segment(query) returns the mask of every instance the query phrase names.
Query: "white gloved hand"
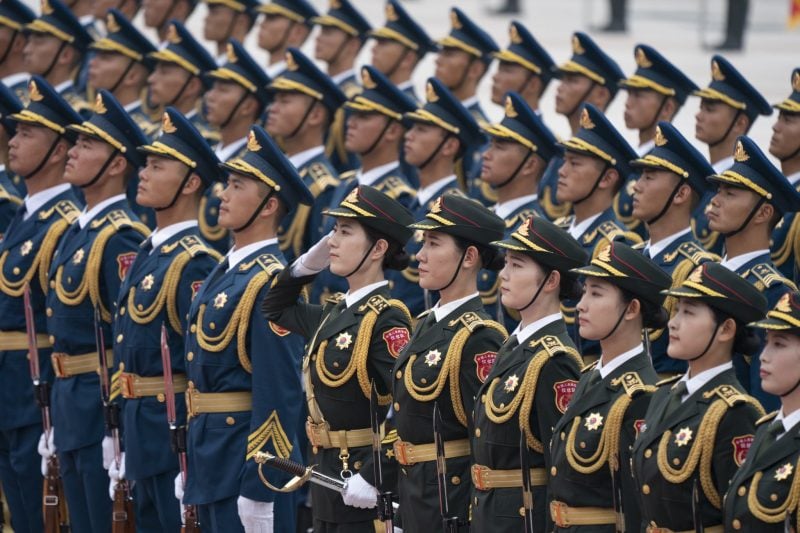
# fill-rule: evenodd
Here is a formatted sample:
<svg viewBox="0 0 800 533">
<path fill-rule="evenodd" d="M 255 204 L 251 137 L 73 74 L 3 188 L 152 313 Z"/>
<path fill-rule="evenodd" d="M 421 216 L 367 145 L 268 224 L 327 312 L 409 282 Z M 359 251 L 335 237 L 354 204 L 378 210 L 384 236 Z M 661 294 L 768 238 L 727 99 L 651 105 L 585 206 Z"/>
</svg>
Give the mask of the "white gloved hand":
<svg viewBox="0 0 800 533">
<path fill-rule="evenodd" d="M 243 526 L 246 533 L 273 533 L 274 525 L 274 511 L 272 502 L 260 502 L 249 499 L 243 496 L 239 496 L 237 500 L 238 513 Z"/>
<path fill-rule="evenodd" d="M 332 231 L 323 237 L 306 252 L 302 255 L 293 263 L 291 272 L 293 277 L 301 277 L 316 274 L 328 267 L 330 263 L 330 248 L 329 241 L 334 231 Z"/>
<path fill-rule="evenodd" d="M 41 469 L 43 477 L 47 475 L 48 465 L 47 466 L 48 461 L 56 452 L 56 448 L 54 442 L 54 429 L 51 427 L 49 434 L 43 433 L 40 437 L 37 448 L 38 452 L 42 458 L 41 463 Z"/>
<path fill-rule="evenodd" d="M 345 504 L 353 507 L 365 509 L 377 507 L 378 492 L 376 488 L 364 480 L 364 479 L 359 473 L 348 480 L 343 492 L 342 497 Z"/>
<path fill-rule="evenodd" d="M 174 495 L 177 500 L 183 504 L 182 500 L 184 495 L 184 486 L 182 476 L 183 475 L 179 472 L 174 481 Z"/>
<path fill-rule="evenodd" d="M 121 452 L 120 456 L 119 467 L 116 461 L 112 459 L 108 469 L 108 475 L 110 480 L 109 487 L 109 495 L 112 501 L 114 500 L 115 489 L 119 481 L 125 479 L 125 452 Z"/>
<path fill-rule="evenodd" d="M 105 436 L 102 441 L 102 453 L 103 469 L 109 470 L 110 465 L 114 462 L 114 456 L 115 456 L 113 440 L 110 436 Z"/>
</svg>

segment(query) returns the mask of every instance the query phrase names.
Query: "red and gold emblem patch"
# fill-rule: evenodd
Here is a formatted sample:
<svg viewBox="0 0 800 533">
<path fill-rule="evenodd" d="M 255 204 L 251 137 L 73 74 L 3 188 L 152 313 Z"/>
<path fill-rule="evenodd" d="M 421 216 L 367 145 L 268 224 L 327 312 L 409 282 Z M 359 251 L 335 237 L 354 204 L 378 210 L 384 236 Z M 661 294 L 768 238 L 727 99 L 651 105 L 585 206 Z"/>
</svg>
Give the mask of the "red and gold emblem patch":
<svg viewBox="0 0 800 533">
<path fill-rule="evenodd" d="M 474 361 L 476 365 L 476 373 L 479 380 L 483 383 L 488 376 L 495 362 L 498 353 L 489 351 L 478 354 L 474 356 Z"/>
<path fill-rule="evenodd" d="M 637 439 L 639 435 L 646 430 L 646 423 L 645 419 L 638 419 L 634 421 L 633 425 L 635 432 L 635 436 Z"/>
<path fill-rule="evenodd" d="M 269 321 L 269 326 L 272 331 L 272 332 L 281 337 L 285 336 L 291 333 L 289 330 L 278 325 L 271 321 Z"/>
<path fill-rule="evenodd" d="M 383 333 L 382 337 L 386 344 L 388 351 L 393 358 L 397 358 L 399 354 L 408 343 L 410 339 L 410 334 L 408 329 L 403 327 L 394 327 Z"/>
<path fill-rule="evenodd" d="M 577 387 L 578 382 L 575 380 L 566 380 L 555 383 L 553 386 L 555 394 L 555 404 L 558 410 L 563 414 L 566 410 L 573 395 Z"/>
<path fill-rule="evenodd" d="M 135 260 L 136 256 L 136 252 L 129 252 L 127 253 L 119 254 L 116 259 L 118 266 L 118 274 L 121 281 L 125 276 L 128 270 Z"/>
<path fill-rule="evenodd" d="M 754 439 L 754 435 L 750 434 L 733 438 L 731 442 L 734 450 L 734 459 L 738 467 L 741 466 L 746 458 Z"/>
<path fill-rule="evenodd" d="M 192 294 L 192 300 L 196 296 L 200 289 L 203 283 L 203 280 L 197 280 L 199 281 L 195 281 L 191 284 Z"/>
</svg>

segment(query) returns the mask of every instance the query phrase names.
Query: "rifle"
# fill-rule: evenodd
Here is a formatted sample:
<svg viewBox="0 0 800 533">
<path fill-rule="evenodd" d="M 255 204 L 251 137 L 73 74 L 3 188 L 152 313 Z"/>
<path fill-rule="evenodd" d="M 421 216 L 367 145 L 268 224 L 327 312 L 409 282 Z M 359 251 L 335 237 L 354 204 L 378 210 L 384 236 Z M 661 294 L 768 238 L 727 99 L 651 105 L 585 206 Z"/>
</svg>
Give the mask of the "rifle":
<svg viewBox="0 0 800 533">
<path fill-rule="evenodd" d="M 119 405 L 110 400 L 110 387 L 108 371 L 108 364 L 99 306 L 94 308 L 94 319 L 95 337 L 100 366 L 99 372 L 101 384 L 100 390 L 104 411 L 105 424 L 111 435 L 114 449 L 114 460 L 118 470 L 120 466 L 121 456 L 119 433 Z M 132 496 L 127 480 L 123 479 L 118 481 L 114 489 L 114 498 L 112 512 L 112 533 L 135 533 L 135 519 Z"/>
<path fill-rule="evenodd" d="M 520 458 L 522 477 L 522 490 L 524 514 L 524 533 L 534 533 L 533 504 L 533 499 L 530 475 L 530 463 L 529 450 L 524 430 L 520 429 Z"/>
<path fill-rule="evenodd" d="M 383 487 L 382 466 L 381 462 L 382 456 L 382 441 L 380 433 L 380 425 L 378 405 L 378 394 L 374 379 L 371 384 L 370 405 L 370 417 L 372 433 L 373 470 L 375 485 L 379 492 L 378 499 L 378 516 L 379 520 L 383 521 L 387 532 L 394 531 L 393 527 L 394 511 L 392 504 L 392 499 L 393 495 L 391 491 L 385 491 Z"/>
<path fill-rule="evenodd" d="M 30 285 L 26 282 L 23 290 L 24 310 L 29 350 L 29 365 L 35 400 L 41 411 L 44 437 L 47 442 L 53 429 L 50 416 L 50 384 L 41 380 L 36 329 L 31 299 Z M 65 533 L 69 531 L 69 519 L 60 472 L 58 457 L 54 453 L 47 461 L 47 470 L 44 481 L 43 490 L 44 533 Z"/>
<path fill-rule="evenodd" d="M 433 412 L 433 423 L 434 441 L 436 449 L 436 460 L 437 482 L 439 494 L 440 514 L 442 519 L 443 531 L 446 533 L 458 533 L 459 527 L 459 518 L 450 515 L 449 504 L 447 495 L 446 462 L 444 440 L 441 432 L 443 423 L 438 406 L 438 402 L 435 402 Z"/>
<path fill-rule="evenodd" d="M 692 492 L 692 512 L 694 528 L 695 533 L 703 533 L 704 529 L 702 512 L 702 508 L 700 500 L 700 491 L 697 477 L 695 477 L 693 481 Z"/>
<path fill-rule="evenodd" d="M 171 357 L 166 326 L 162 322 L 160 342 L 167 413 L 167 420 L 170 428 L 171 446 L 173 450 L 178 456 L 182 482 L 185 486 L 187 474 L 186 439 L 186 426 L 177 426 L 177 419 L 174 386 L 173 382 Z M 201 531 L 196 508 L 192 505 L 184 505 L 183 525 L 181 529 L 181 533 L 197 533 Z"/>
<path fill-rule="evenodd" d="M 622 491 L 620 474 L 619 451 L 614 455 L 609 458 L 609 465 L 611 477 L 613 507 L 615 512 L 615 531 L 618 533 L 625 531 L 625 525 L 623 503 Z"/>
</svg>

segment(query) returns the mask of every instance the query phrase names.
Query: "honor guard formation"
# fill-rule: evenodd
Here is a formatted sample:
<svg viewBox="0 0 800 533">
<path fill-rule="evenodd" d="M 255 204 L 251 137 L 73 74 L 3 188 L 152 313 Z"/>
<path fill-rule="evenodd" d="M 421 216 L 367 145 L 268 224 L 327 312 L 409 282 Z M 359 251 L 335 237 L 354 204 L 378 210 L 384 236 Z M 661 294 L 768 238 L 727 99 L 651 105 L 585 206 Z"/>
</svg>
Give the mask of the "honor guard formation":
<svg viewBox="0 0 800 533">
<path fill-rule="evenodd" d="M 216 48 L 210 50 L 184 25 L 197 0 L 43 1 L 35 13 L 21 0 L 0 0 L 0 354 L 0 476 L 6 524 L 16 533 L 245 532 L 249 533 L 494 532 L 796 532 L 800 508 L 800 86 L 800 68 L 786 73 L 788 97 L 773 105 L 722 55 L 711 57 L 708 82 L 696 83 L 653 46 L 636 44 L 630 76 L 585 32 L 571 35 L 571 57 L 558 64 L 520 20 L 511 22 L 501 47 L 464 9 L 442 10 L 451 30 L 434 40 L 399 0 L 388 0 L 379 25 L 366 19 L 354 0 L 332 0 L 323 14 L 305 0 L 207 0 L 204 39 Z M 543 120 L 539 101 L 550 84 L 571 135 L 557 138 Z M 624 126 L 639 135 L 634 148 L 606 110 L 617 95 L 626 99 Z M 761 147 L 747 134 L 758 117 L 775 115 L 769 147 Z M 671 121 L 686 104 L 698 107 L 694 136 L 679 130 Z M 491 101 L 503 118 L 491 122 L 476 95 L 491 68 Z M 411 79 L 427 54 L 436 54 L 435 71 L 418 94 Z M 366 42 L 372 45 L 371 64 L 356 66 Z"/>
</svg>

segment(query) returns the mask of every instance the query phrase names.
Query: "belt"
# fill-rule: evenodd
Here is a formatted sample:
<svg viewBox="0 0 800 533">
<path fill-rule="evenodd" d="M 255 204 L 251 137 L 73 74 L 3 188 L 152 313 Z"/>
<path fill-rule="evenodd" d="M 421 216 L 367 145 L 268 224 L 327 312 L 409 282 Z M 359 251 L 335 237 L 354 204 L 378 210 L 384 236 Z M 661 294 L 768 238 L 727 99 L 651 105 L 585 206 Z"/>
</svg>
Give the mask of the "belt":
<svg viewBox="0 0 800 533">
<path fill-rule="evenodd" d="M 616 524 L 616 514 L 614 510 L 610 508 L 592 507 L 570 507 L 565 503 L 555 500 L 550 502 L 550 515 L 556 526 L 564 528 L 576 525 L 603 525 Z"/>
<path fill-rule="evenodd" d="M 674 530 L 667 528 L 657 526 L 654 522 L 650 522 L 652 523 L 646 527 L 646 533 L 693 533 L 696 531 L 695 529 L 679 531 Z M 702 530 L 706 533 L 724 533 L 724 527 L 721 525 L 717 525 L 715 526 L 704 526 Z"/>
<path fill-rule="evenodd" d="M 350 430 L 345 430 L 331 431 L 328 422 L 323 422 L 318 424 L 314 423 L 309 419 L 306 423 L 306 431 L 310 444 L 315 448 L 331 449 L 332 448 L 347 449 L 353 447 L 359 447 L 371 445 L 373 436 L 371 428 Z M 381 424 L 380 437 L 382 441 L 384 435 L 384 424 Z"/>
<path fill-rule="evenodd" d="M 522 469 L 506 470 L 497 470 L 481 465 L 473 464 L 471 468 L 471 475 L 474 487 L 480 490 L 486 491 L 497 488 L 522 488 Z M 547 476 L 545 468 L 531 468 L 530 472 L 531 486 L 545 486 L 547 483 Z"/>
<path fill-rule="evenodd" d="M 395 456 L 398 462 L 403 465 L 408 466 L 418 463 L 436 460 L 436 449 L 435 444 L 414 444 L 400 440 L 396 440 L 393 445 Z M 470 446 L 468 438 L 459 440 L 447 441 L 444 443 L 445 453 L 445 458 L 454 458 L 466 456 L 470 455 Z"/>
<path fill-rule="evenodd" d="M 100 368 L 99 361 L 99 356 L 97 352 L 93 352 L 79 355 L 71 355 L 61 352 L 54 352 L 50 355 L 55 375 L 59 378 L 66 378 L 83 374 L 94 373 L 99 373 Z M 106 350 L 108 368 L 113 364 L 113 349 Z"/>
<path fill-rule="evenodd" d="M 248 391 L 227 392 L 213 393 L 203 393 L 198 391 L 194 387 L 193 383 L 189 382 L 185 394 L 187 410 L 187 416 L 190 418 L 199 414 L 208 413 L 218 413 L 248 411 L 252 410 L 252 393 Z"/>
<path fill-rule="evenodd" d="M 18 331 L 0 331 L 0 346 L 2 346 L 2 350 L 29 350 L 28 338 L 27 333 Z M 44 334 L 36 334 L 37 348 L 47 348 L 52 347 L 52 343 L 49 339 L 49 336 Z"/>
<path fill-rule="evenodd" d="M 120 376 L 121 393 L 124 398 L 131 399 L 156 396 L 163 403 L 165 391 L 163 376 L 145 377 L 132 373 L 122 372 Z M 173 382 L 174 392 L 181 393 L 187 391 L 187 379 L 185 374 L 177 374 L 173 376 Z"/>
</svg>

